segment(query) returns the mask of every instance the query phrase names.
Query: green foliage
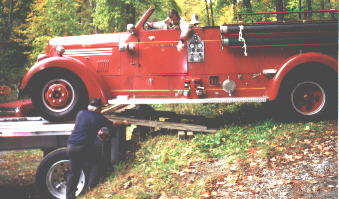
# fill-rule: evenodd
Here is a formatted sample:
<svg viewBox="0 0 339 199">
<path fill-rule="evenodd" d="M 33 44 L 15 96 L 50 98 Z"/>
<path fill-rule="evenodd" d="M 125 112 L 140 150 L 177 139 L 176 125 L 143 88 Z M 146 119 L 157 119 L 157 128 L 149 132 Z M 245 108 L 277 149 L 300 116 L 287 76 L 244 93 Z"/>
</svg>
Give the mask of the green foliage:
<svg viewBox="0 0 339 199">
<path fill-rule="evenodd" d="M 228 126 L 220 131 L 214 135 L 207 136 L 201 135 L 202 136 L 197 136 L 194 140 L 197 144 L 196 150 L 210 157 L 222 157 L 227 156 L 240 157 L 244 158 L 245 156 L 246 158 L 247 150 L 250 146 L 256 146 L 261 145 L 265 142 L 272 140 L 276 134 L 272 132 L 272 128 L 276 125 L 280 125 L 275 123 L 270 120 L 265 121 L 256 123 L 246 127 L 235 125 Z"/>
<path fill-rule="evenodd" d="M 236 113 L 236 112 L 240 114 L 240 109 L 246 109 L 250 112 L 253 111 L 252 115 L 253 114 L 256 114 L 257 107 L 259 107 L 263 105 L 259 103 L 250 103 L 246 104 L 238 103 L 227 104 L 223 103 L 211 103 L 209 104 L 168 104 L 164 105 L 160 104 L 156 104 L 152 105 L 153 108 L 157 110 L 170 111 L 177 112 L 175 113 L 183 114 L 200 115 L 211 118 L 220 117 L 226 117 L 231 113 Z M 245 119 L 243 115 L 238 115 L 239 120 L 244 119 Z"/>
<path fill-rule="evenodd" d="M 130 23 L 135 24 L 144 12 L 151 6 L 156 8 L 157 12 L 155 13 L 155 17 L 160 20 L 165 18 L 168 10 L 171 8 L 179 9 L 174 0 L 168 0 L 164 1 L 158 0 L 140 1 L 132 0 L 97 0 L 95 12 L 93 16 L 94 18 L 94 24 L 103 32 L 115 32 L 126 31 L 126 25 Z"/>
<path fill-rule="evenodd" d="M 44 50 L 49 40 L 54 37 L 59 36 L 67 36 L 93 33 L 94 28 L 91 23 L 91 1 L 59 0 L 40 0 L 31 5 L 31 12 L 28 16 L 28 21 L 29 27 L 26 32 L 28 38 L 25 43 L 32 45 L 33 49 L 29 54 L 30 62 L 31 66 L 35 60 L 38 54 L 44 53 Z"/>
<path fill-rule="evenodd" d="M 48 0 L 46 4 L 46 8 L 45 13 L 42 14 L 45 15 L 45 22 L 47 30 L 51 36 L 66 36 L 80 34 L 81 32 L 80 20 L 78 16 L 77 15 L 76 2 L 75 2 L 71 0 L 62 0 L 64 1 L 56 0 Z"/>
</svg>

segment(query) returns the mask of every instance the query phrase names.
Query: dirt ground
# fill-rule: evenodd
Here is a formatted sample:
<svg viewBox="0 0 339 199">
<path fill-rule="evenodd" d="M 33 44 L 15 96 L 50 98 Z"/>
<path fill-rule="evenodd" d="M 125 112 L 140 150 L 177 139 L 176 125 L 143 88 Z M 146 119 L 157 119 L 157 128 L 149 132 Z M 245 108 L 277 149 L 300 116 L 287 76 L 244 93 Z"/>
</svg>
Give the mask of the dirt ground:
<svg viewBox="0 0 339 199">
<path fill-rule="evenodd" d="M 242 160 L 229 165 L 222 159 L 211 160 L 208 162 L 193 164 L 187 169 L 194 169 L 194 172 L 181 178 L 183 180 L 182 184 L 188 184 L 202 178 L 207 179 L 207 191 L 200 197 L 211 199 L 251 199 L 255 198 L 262 199 L 302 199 L 333 199 L 338 198 L 338 152 L 337 142 L 338 138 L 337 129 L 337 121 L 331 121 L 326 132 L 304 132 L 307 133 L 321 133 L 321 136 L 313 139 L 306 139 L 298 140 L 298 145 L 285 148 L 281 147 L 281 153 L 268 158 L 264 158 L 256 157 L 258 153 L 254 150 L 249 150 L 250 157 L 246 160 Z"/>
</svg>

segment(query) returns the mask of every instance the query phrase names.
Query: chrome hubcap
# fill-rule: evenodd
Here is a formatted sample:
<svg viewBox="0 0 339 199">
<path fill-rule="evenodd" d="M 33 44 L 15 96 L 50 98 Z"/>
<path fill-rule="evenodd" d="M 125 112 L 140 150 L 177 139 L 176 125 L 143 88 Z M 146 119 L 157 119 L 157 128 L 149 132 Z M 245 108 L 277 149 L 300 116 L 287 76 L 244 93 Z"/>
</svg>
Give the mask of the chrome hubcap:
<svg viewBox="0 0 339 199">
<path fill-rule="evenodd" d="M 69 170 L 69 160 L 62 160 L 53 164 L 49 170 L 48 171 L 46 177 L 46 185 L 48 190 L 51 194 L 53 196 L 57 198 L 65 198 L 66 192 L 66 188 L 67 174 Z M 82 171 L 78 182 L 76 195 L 78 195 L 81 193 L 85 186 L 85 175 L 83 171 Z"/>
<path fill-rule="evenodd" d="M 291 95 L 292 104 L 295 110 L 301 114 L 304 115 L 313 115 L 318 113 L 322 110 L 324 106 L 326 101 L 326 97 L 324 89 L 317 83 L 312 81 L 308 81 L 306 82 L 301 82 L 292 90 Z"/>
</svg>

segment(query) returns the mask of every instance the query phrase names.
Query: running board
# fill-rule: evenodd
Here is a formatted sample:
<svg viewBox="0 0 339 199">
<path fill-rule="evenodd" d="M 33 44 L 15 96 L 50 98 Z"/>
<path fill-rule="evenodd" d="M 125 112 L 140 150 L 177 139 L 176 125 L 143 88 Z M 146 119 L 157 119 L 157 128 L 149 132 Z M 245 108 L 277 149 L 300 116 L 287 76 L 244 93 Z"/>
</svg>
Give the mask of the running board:
<svg viewBox="0 0 339 199">
<path fill-rule="evenodd" d="M 109 105 L 110 104 L 171 104 L 200 103 L 234 103 L 238 102 L 242 103 L 249 102 L 265 102 L 267 101 L 267 97 L 237 97 L 217 98 L 212 98 L 196 99 L 176 98 L 170 98 L 152 99 L 142 98 L 144 99 L 138 98 L 129 98 L 126 96 L 119 96 L 115 99 L 108 100 Z"/>
</svg>

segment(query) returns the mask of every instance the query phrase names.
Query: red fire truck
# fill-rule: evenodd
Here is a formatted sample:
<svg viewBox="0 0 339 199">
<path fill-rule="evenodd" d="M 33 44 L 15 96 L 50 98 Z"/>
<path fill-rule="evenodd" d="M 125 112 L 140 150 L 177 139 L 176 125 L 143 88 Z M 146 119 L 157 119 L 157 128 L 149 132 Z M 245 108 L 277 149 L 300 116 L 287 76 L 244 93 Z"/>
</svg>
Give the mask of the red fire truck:
<svg viewBox="0 0 339 199">
<path fill-rule="evenodd" d="M 337 109 L 338 75 L 338 22 L 336 18 L 320 21 L 305 20 L 297 22 L 254 23 L 248 24 L 244 23 L 232 24 L 215 27 L 206 27 L 192 26 L 186 42 L 186 49 L 179 53 L 176 48 L 181 30 L 148 30 L 145 25 L 151 18 L 154 9 L 150 8 L 135 25 L 128 25 L 128 32 L 52 38 L 49 42 L 45 54 L 39 55 L 37 63 L 25 74 L 20 86 L 20 94 L 31 96 L 34 107 L 38 108 L 44 118 L 53 121 L 67 120 L 73 117 L 77 111 L 85 105 L 89 98 L 100 97 L 106 104 L 151 104 L 174 103 L 221 103 L 244 102 L 276 102 L 281 114 L 309 119 L 321 117 Z M 320 11 L 329 13 L 333 16 L 338 14 L 338 10 Z"/>
</svg>

